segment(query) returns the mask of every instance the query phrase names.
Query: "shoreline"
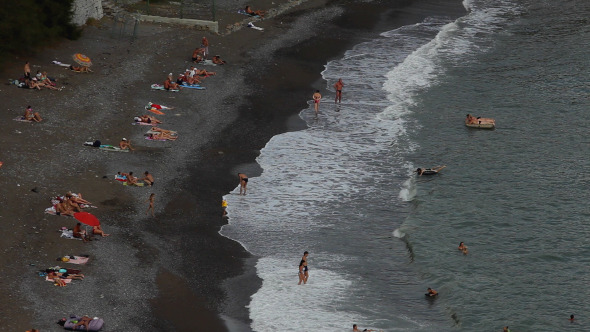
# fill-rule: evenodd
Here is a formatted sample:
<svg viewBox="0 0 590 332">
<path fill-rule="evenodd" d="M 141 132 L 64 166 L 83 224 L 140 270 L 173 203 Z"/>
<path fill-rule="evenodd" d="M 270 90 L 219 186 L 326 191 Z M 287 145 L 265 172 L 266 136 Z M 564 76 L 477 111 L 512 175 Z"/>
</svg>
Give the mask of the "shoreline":
<svg viewBox="0 0 590 332">
<path fill-rule="evenodd" d="M 228 66 L 204 67 L 219 74 L 205 80 L 207 91 L 183 91 L 177 94 L 149 90 L 149 83 L 161 82 L 168 71 L 176 72 L 191 64 L 185 60 L 203 32 L 153 25 L 142 25 L 138 42 L 161 46 L 164 51 L 154 54 L 142 49 L 128 68 L 121 68 L 118 63 L 126 64 L 126 54 L 133 53 L 127 42 L 115 41 L 114 46 L 104 47 L 108 32 L 93 28 L 79 41 L 61 43 L 58 47 L 95 49 L 95 74 L 69 74 L 63 79 L 69 83 L 65 93 L 50 91 L 26 91 L 11 86 L 0 89 L 0 93 L 15 97 L 8 105 L 10 109 L 24 108 L 31 95 L 40 102 L 60 104 L 60 110 L 40 109 L 47 122 L 39 124 L 24 124 L 9 120 L 21 112 L 4 116 L 11 131 L 16 130 L 44 142 L 34 154 L 15 158 L 9 152 L 19 153 L 19 134 L 7 142 L 11 148 L 3 151 L 3 173 L 11 176 L 3 180 L 3 197 L 10 197 L 7 206 L 18 206 L 21 201 L 30 202 L 27 214 L 3 213 L 2 219 L 32 220 L 23 225 L 5 225 L 3 230 L 16 236 L 14 241 L 1 247 L 8 255 L 2 262 L 23 277 L 8 284 L 0 283 L 3 292 L 16 285 L 20 292 L 7 295 L 27 299 L 15 308 L 4 308 L 0 324 L 14 330 L 31 328 L 49 329 L 61 317 L 78 311 L 105 318 L 107 328 L 122 329 L 149 328 L 186 330 L 185 317 L 205 311 L 198 317 L 208 329 L 227 330 L 226 323 L 236 321 L 239 329 L 248 330 L 250 321 L 245 306 L 260 284 L 254 265 L 256 260 L 237 242 L 221 236 L 221 197 L 236 187 L 235 172 L 245 170 L 252 177 L 261 171 L 254 160 L 272 136 L 288 131 L 304 129 L 307 125 L 297 116 L 314 88 L 326 91 L 320 72 L 324 64 L 382 26 L 370 24 L 371 18 L 384 16 L 379 5 L 373 7 L 372 14 L 357 20 L 354 5 L 329 24 L 337 36 L 323 31 L 324 39 L 303 26 L 319 7 L 343 3 L 310 0 L 276 18 L 256 22 L 266 30 L 264 36 L 255 30 L 243 29 L 226 36 L 209 36 L 214 54 L 219 53 L 228 60 Z M 42 208 L 50 206 L 46 197 L 68 190 L 79 191 L 100 208 L 94 210 L 112 236 L 89 244 L 60 239 L 53 231 L 63 225 L 72 226 L 72 221 L 62 217 L 39 215 Z M 174 105 L 181 116 L 166 115 L 164 128 L 178 130 L 181 136 L 178 142 L 143 142 L 140 129 L 127 123 L 148 101 Z M 39 281 L 34 272 L 40 266 L 55 264 L 55 255 L 90 253 L 92 262 L 82 268 L 89 278 L 61 289 Z M 151 189 L 122 187 L 110 179 L 111 174 L 130 169 L 139 174 L 146 169 L 156 176 L 157 197 L 168 196 L 168 203 L 157 202 L 157 220 L 143 217 L 144 202 Z M 114 145 L 120 137 L 129 137 L 138 149 L 132 153 L 117 155 L 94 151 L 80 145 L 89 135 Z M 80 146 L 71 157 L 85 167 L 69 166 L 51 151 L 69 151 Z M 44 164 L 26 168 L 27 176 L 19 178 L 19 170 L 9 167 L 22 161 L 26 165 L 37 160 L 49 161 L 49 170 Z M 56 55 L 65 60 L 68 51 L 53 48 L 34 59 L 45 62 Z M 72 127 L 67 133 L 59 132 L 62 121 L 86 124 L 82 128 Z M 114 79 L 121 85 L 103 91 L 102 86 Z M 97 81 L 95 86 L 69 89 L 72 84 L 88 85 L 88 80 Z M 348 38 L 346 29 L 358 29 L 355 41 Z M 72 294 L 77 290 L 87 293 L 87 299 L 76 299 Z M 407 18 L 387 25 L 386 29 L 407 24 Z M 87 108 L 96 107 L 100 103 L 100 110 L 78 117 Z M 59 67 L 43 65 L 51 72 L 62 74 Z M 21 188 L 14 189 L 14 178 L 23 179 Z M 130 325 L 130 317 L 141 319 L 140 325 Z M 131 278 L 121 281 L 122 274 L 133 270 Z M 237 290 L 242 292 L 234 301 L 227 298 Z M 158 285 L 158 294 L 143 285 Z M 45 293 L 60 300 L 54 303 L 44 297 Z M 188 307 L 173 305 L 189 301 L 195 305 Z M 314 41 L 295 39 L 303 33 Z M 261 72 L 256 66 L 268 66 L 268 72 Z M 40 194 L 29 190 L 34 186 L 40 187 Z M 16 249 L 20 241 L 24 244 L 21 253 Z M 62 94 L 73 100 L 60 101 Z M 256 38 L 256 43 L 249 43 L 246 38 Z M 78 92 L 87 98 L 78 101 Z M 264 45 L 271 40 L 279 45 Z M 22 266 L 23 261 L 36 266 Z M 151 71 L 142 72 L 145 64 Z M 148 299 L 150 304 L 136 302 Z M 35 227 L 32 240 L 30 227 Z M 183 47 L 179 55 L 175 47 Z M 25 313 L 17 307 L 29 308 Z M 191 142 L 181 141 L 186 136 Z"/>
</svg>

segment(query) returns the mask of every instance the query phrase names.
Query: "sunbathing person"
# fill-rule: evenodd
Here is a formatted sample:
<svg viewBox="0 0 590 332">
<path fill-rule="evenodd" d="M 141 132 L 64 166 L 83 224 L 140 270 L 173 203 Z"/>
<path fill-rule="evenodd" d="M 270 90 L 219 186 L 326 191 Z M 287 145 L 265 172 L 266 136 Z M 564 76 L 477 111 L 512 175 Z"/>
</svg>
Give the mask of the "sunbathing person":
<svg viewBox="0 0 590 332">
<path fill-rule="evenodd" d="M 167 90 L 179 90 L 181 87 L 175 82 L 173 82 L 171 77 L 169 75 L 168 77 L 164 82 L 164 88 Z"/>
<path fill-rule="evenodd" d="M 136 120 L 137 122 L 150 123 L 158 124 L 163 123 L 155 117 L 153 116 L 146 115 L 142 115 L 138 117 L 136 117 Z"/>
<path fill-rule="evenodd" d="M 212 61 L 214 64 L 221 65 L 226 64 L 226 61 L 222 60 L 219 55 L 215 55 L 212 59 Z"/>
<path fill-rule="evenodd" d="M 186 71 L 184 75 L 182 76 L 184 77 L 183 80 L 189 84 L 198 84 L 202 82 L 196 76 L 192 75 L 191 76 L 191 71 Z"/>
<path fill-rule="evenodd" d="M 155 140 L 176 140 L 177 138 L 177 136 L 173 136 L 167 133 L 163 133 L 159 132 L 160 133 L 152 133 L 148 134 L 148 138 Z"/>
<path fill-rule="evenodd" d="M 102 237 L 106 237 L 110 235 L 111 234 L 105 234 L 100 225 L 96 226 L 93 226 L 93 234 L 96 235 L 101 235 Z"/>
<path fill-rule="evenodd" d="M 263 18 L 266 13 L 266 11 L 259 10 L 253 11 L 250 6 L 246 6 L 245 8 L 245 12 L 250 15 L 252 16 L 256 16 L 257 15 Z"/>
<path fill-rule="evenodd" d="M 203 69 L 204 70 L 199 70 L 195 68 L 195 72 L 197 76 L 198 75 L 205 76 L 205 77 L 212 76 L 216 74 L 215 72 L 209 72 Z"/>
<path fill-rule="evenodd" d="M 28 87 L 28 88 L 32 89 L 36 89 L 41 90 L 41 87 L 36 78 L 32 78 L 34 79 L 26 79 L 25 82 Z"/>
<path fill-rule="evenodd" d="M 126 182 L 128 186 L 133 186 L 137 185 L 137 178 L 133 176 L 133 172 L 128 172 L 130 173 L 121 173 L 121 176 L 124 176 L 126 179 L 125 183 Z"/>
<path fill-rule="evenodd" d="M 177 134 L 175 131 L 167 130 L 156 127 L 151 127 L 151 131 L 162 133 L 164 133 L 169 134 L 173 136 L 176 136 Z"/>
<path fill-rule="evenodd" d="M 81 193 L 75 194 L 70 192 L 66 192 L 66 197 L 71 197 L 75 203 L 82 204 L 91 205 L 92 203 L 82 198 L 82 194 Z"/>
<path fill-rule="evenodd" d="M 76 66 L 70 65 L 69 69 L 74 71 L 77 72 L 92 72 L 89 67 L 85 66 Z"/>
<path fill-rule="evenodd" d="M 81 223 L 78 222 L 74 227 L 73 230 L 73 237 L 82 239 L 85 242 L 89 241 L 88 240 L 86 237 L 86 231 L 84 230 L 82 230 Z"/>
<path fill-rule="evenodd" d="M 78 326 L 82 326 L 83 325 L 86 329 L 88 332 L 89 328 L 89 324 L 92 320 L 93 319 L 87 316 L 84 316 L 79 319 L 78 323 L 77 323 L 73 326 L 73 330 L 76 330 Z"/>
<path fill-rule="evenodd" d="M 204 60 L 205 53 L 205 49 L 197 47 L 193 52 L 193 53 L 191 58 L 194 63 L 200 62 Z"/>
<path fill-rule="evenodd" d="M 128 150 L 134 150 L 134 149 L 131 145 L 130 140 L 129 142 L 126 138 L 122 138 L 122 139 L 119 143 L 119 148 L 122 150 L 130 149 Z"/>
<path fill-rule="evenodd" d="M 75 211 L 71 210 L 70 206 L 65 203 L 65 202 L 62 201 L 58 203 L 55 206 L 56 215 L 61 216 L 59 215 L 69 216 L 73 216 L 74 212 Z"/>
<path fill-rule="evenodd" d="M 43 120 L 38 112 L 33 112 L 32 107 L 29 105 L 25 111 L 24 118 L 24 119 L 29 121 L 40 122 Z"/>
</svg>

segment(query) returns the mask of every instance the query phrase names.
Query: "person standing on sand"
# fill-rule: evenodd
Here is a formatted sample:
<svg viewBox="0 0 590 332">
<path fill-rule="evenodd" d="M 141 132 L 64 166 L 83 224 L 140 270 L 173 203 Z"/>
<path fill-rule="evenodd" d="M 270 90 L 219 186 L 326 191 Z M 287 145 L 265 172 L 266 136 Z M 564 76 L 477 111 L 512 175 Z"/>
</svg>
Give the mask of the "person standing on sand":
<svg viewBox="0 0 590 332">
<path fill-rule="evenodd" d="M 342 93 L 343 83 L 341 78 L 334 84 L 334 89 L 335 87 L 336 91 L 335 103 L 341 103 Z"/>
<path fill-rule="evenodd" d="M 248 179 L 247 175 L 243 173 L 238 173 L 239 180 L 240 186 L 240 194 L 241 196 L 243 191 L 243 195 L 247 195 L 246 194 Z"/>
<path fill-rule="evenodd" d="M 24 77 L 30 79 L 31 77 L 31 73 L 30 66 L 28 61 L 27 60 L 24 66 Z"/>
<path fill-rule="evenodd" d="M 322 97 L 319 91 L 320 90 L 315 90 L 317 91 L 313 94 L 314 106 L 316 116 L 316 118 L 319 112 L 319 104 Z"/>
<path fill-rule="evenodd" d="M 148 208 L 146 212 L 146 215 L 149 214 L 150 210 L 151 210 L 152 217 L 155 217 L 154 211 L 154 207 L 155 193 L 151 193 L 151 194 L 148 199 L 147 202 L 149 202 L 149 204 Z"/>
<path fill-rule="evenodd" d="M 203 59 L 207 59 L 208 55 L 209 55 L 209 51 L 208 49 L 209 43 L 206 37 L 203 37 L 201 43 L 201 49 L 203 49 Z"/>
</svg>

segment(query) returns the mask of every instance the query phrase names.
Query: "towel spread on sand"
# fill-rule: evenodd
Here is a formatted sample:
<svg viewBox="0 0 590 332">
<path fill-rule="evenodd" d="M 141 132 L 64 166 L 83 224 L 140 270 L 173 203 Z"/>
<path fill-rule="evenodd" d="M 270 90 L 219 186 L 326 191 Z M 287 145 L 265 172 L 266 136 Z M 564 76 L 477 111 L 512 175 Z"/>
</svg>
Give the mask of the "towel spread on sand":
<svg viewBox="0 0 590 332">
<path fill-rule="evenodd" d="M 176 90 L 172 89 L 166 90 L 163 85 L 157 84 L 153 84 L 152 83 L 151 88 L 155 90 L 159 90 L 175 92 L 179 92 L 181 90 Z"/>
<path fill-rule="evenodd" d="M 33 122 L 24 118 L 26 117 L 23 116 L 19 116 L 13 119 L 16 121 L 25 122 Z"/>
<path fill-rule="evenodd" d="M 61 280 L 62 280 L 67 284 L 68 284 L 73 280 L 71 279 L 65 279 L 61 278 Z M 54 280 L 50 278 L 47 275 L 45 280 L 48 281 L 54 282 Z"/>
<path fill-rule="evenodd" d="M 88 262 L 89 258 L 90 257 L 78 256 L 74 256 L 73 255 L 74 259 L 71 258 L 71 256 L 67 256 L 70 257 L 68 261 L 66 261 L 66 263 L 77 264 L 85 264 Z"/>
<path fill-rule="evenodd" d="M 68 64 L 65 64 L 58 61 L 54 61 L 56 60 L 52 61 L 52 63 L 63 67 L 68 67 L 68 68 L 72 65 Z"/>
<path fill-rule="evenodd" d="M 67 229 L 63 229 L 62 228 L 60 237 L 63 237 L 67 239 L 82 240 L 81 238 L 75 238 L 73 235 L 73 230 Z"/>
</svg>

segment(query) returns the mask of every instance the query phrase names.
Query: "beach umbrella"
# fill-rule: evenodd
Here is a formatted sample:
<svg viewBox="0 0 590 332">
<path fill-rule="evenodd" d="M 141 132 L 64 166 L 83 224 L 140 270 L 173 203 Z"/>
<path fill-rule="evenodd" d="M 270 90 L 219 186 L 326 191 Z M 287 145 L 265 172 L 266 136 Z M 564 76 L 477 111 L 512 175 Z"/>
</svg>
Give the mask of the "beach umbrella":
<svg viewBox="0 0 590 332">
<path fill-rule="evenodd" d="M 97 217 L 87 212 L 83 211 L 82 212 L 78 212 L 74 213 L 74 218 L 88 226 L 96 226 L 100 225 L 100 222 Z"/>
<path fill-rule="evenodd" d="M 73 60 L 79 64 L 83 66 L 84 66 L 88 67 L 92 65 L 90 58 L 85 55 L 80 53 L 77 53 L 73 55 Z"/>
</svg>

